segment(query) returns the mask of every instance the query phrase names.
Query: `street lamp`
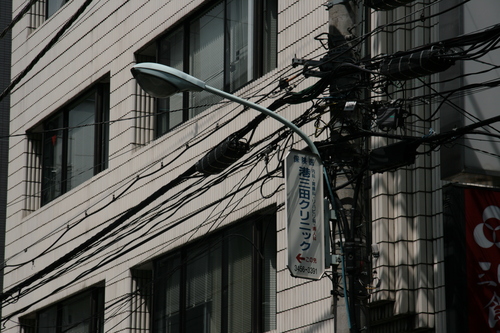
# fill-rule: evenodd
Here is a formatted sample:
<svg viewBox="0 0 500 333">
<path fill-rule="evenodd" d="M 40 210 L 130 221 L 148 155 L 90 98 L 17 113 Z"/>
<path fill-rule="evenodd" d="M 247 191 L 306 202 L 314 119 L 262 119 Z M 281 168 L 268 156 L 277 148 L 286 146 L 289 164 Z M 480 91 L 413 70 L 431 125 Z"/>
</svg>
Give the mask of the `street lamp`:
<svg viewBox="0 0 500 333">
<path fill-rule="evenodd" d="M 141 87 L 148 93 L 154 97 L 161 98 L 166 98 L 177 93 L 188 91 L 206 91 L 256 110 L 269 116 L 279 121 L 302 138 L 306 143 L 314 155 L 321 161 L 321 157 L 317 148 L 310 138 L 294 124 L 276 113 L 259 105 L 207 85 L 204 81 L 198 79 L 183 72 L 168 66 L 156 63 L 139 63 L 132 67 L 131 72 Z M 329 181 L 327 173 L 323 165 L 323 173 L 328 190 L 332 205 L 334 206 L 334 196 Z M 344 276 L 344 289 L 347 290 L 345 275 L 345 264 L 342 256 L 342 273 Z M 350 308 L 347 300 L 347 309 Z M 349 311 L 347 316 L 350 318 Z"/>
<path fill-rule="evenodd" d="M 311 139 L 294 124 L 276 113 L 259 105 L 220 90 L 205 84 L 205 82 L 176 69 L 168 66 L 156 63 L 139 63 L 132 67 L 131 72 L 141 87 L 148 93 L 154 97 L 162 98 L 166 98 L 180 92 L 189 91 L 206 91 L 256 110 L 269 116 L 279 121 L 301 137 L 306 142 L 312 153 L 320 157 L 319 152 Z"/>
</svg>

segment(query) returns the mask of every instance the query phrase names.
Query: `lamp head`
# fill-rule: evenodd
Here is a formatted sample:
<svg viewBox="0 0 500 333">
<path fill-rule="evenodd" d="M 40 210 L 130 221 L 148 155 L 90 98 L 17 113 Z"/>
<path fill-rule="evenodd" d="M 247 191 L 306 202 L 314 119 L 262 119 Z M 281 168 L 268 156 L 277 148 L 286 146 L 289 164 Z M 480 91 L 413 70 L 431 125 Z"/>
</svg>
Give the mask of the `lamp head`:
<svg viewBox="0 0 500 333">
<path fill-rule="evenodd" d="M 180 92 L 187 91 L 201 91 L 205 89 L 205 83 L 202 81 L 174 68 L 164 65 L 156 63 L 146 63 L 138 63 L 132 67 L 131 71 L 141 88 L 154 97 L 161 98 L 166 98 Z"/>
</svg>

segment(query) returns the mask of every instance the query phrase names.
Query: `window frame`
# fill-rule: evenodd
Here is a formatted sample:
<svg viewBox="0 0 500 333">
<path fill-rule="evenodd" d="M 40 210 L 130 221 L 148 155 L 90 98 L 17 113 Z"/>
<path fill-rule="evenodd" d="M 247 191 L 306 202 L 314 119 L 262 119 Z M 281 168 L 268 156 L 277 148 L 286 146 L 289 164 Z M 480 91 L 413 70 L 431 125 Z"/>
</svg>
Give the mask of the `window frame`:
<svg viewBox="0 0 500 333">
<path fill-rule="evenodd" d="M 229 273 L 235 263 L 227 261 L 233 252 L 229 251 L 230 244 L 234 245 L 239 242 L 249 242 L 248 247 L 251 251 L 250 266 L 246 268 L 251 272 L 251 289 L 250 293 L 251 303 L 250 307 L 251 311 L 251 332 L 258 332 L 271 331 L 275 329 L 276 311 L 276 231 L 276 219 L 274 215 L 261 215 L 230 226 L 206 236 L 202 239 L 186 245 L 154 261 L 153 286 L 153 310 L 151 316 L 151 324 L 152 332 L 159 333 L 165 333 L 168 320 L 163 308 L 158 304 L 165 304 L 167 297 L 167 284 L 163 278 L 161 266 L 166 263 L 174 263 L 175 269 L 163 268 L 166 272 L 167 278 L 172 278 L 177 273 L 178 288 L 179 294 L 177 296 L 179 308 L 171 317 L 178 321 L 177 333 L 188 333 L 186 314 L 194 309 L 187 304 L 188 293 L 187 286 L 193 277 L 188 275 L 188 268 L 193 261 L 188 257 L 196 252 L 206 254 L 211 251 L 221 251 L 220 285 L 215 286 L 220 288 L 221 299 L 217 300 L 220 306 L 217 310 L 220 317 L 212 320 L 219 320 L 221 333 L 226 333 L 230 331 L 229 320 L 230 287 L 235 283 L 229 279 Z M 246 227 L 250 228 L 251 239 L 234 233 Z M 196 304 L 196 308 L 203 306 L 212 306 L 213 298 L 204 303 Z M 270 261 L 272 269 L 265 270 L 266 260 Z M 265 285 L 266 280 L 274 281 L 274 286 L 270 287 Z M 271 305 L 265 304 L 270 298 L 274 299 Z M 203 247 L 209 244 L 208 250 Z M 273 273 L 275 278 L 269 279 Z M 214 246 L 220 246 L 214 250 Z M 213 288 L 208 291 L 213 292 Z"/>
<path fill-rule="evenodd" d="M 84 319 L 90 321 L 89 333 L 104 333 L 104 310 L 105 302 L 104 298 L 105 292 L 105 288 L 100 286 L 95 286 L 60 301 L 21 318 L 20 317 L 21 328 L 21 332 L 26 333 L 32 333 L 39 332 L 41 323 L 40 316 L 49 311 L 54 311 L 55 317 L 55 329 L 54 333 L 63 333 L 62 321 L 63 307 L 68 304 L 75 304 L 79 302 L 88 302 L 90 317 Z"/>
<path fill-rule="evenodd" d="M 104 170 L 108 168 L 109 150 L 109 98 L 110 94 L 109 79 L 106 78 L 93 85 L 80 94 L 74 99 L 56 111 L 44 120 L 41 124 L 31 131 L 34 137 L 40 137 L 41 143 L 41 153 L 40 162 L 41 182 L 40 187 L 41 191 L 40 200 L 40 205 L 43 206 L 77 187 L 81 184 Z M 69 161 L 68 149 L 69 133 L 70 130 L 68 121 L 70 112 L 76 108 L 92 95 L 94 99 L 93 150 L 92 175 L 75 185 L 70 185 L 69 173 L 68 169 Z M 46 141 L 50 135 L 58 135 L 57 132 L 61 132 L 62 142 L 61 151 L 61 157 L 56 160 L 61 163 L 60 170 L 60 182 L 48 180 L 44 178 L 48 166 L 45 159 L 49 153 L 46 149 Z M 58 117 L 62 117 L 62 128 L 49 129 L 48 124 Z M 55 184 L 58 188 L 52 188 Z"/>
<path fill-rule="evenodd" d="M 220 89 L 231 93 L 238 90 L 277 67 L 277 21 L 278 0 L 248 0 L 253 2 L 253 15 L 249 24 L 254 30 L 250 31 L 253 51 L 249 56 L 252 63 L 250 77 L 246 82 L 231 89 L 230 84 L 231 80 L 229 75 L 231 66 L 228 46 L 229 32 L 227 12 L 229 0 L 220 0 L 216 1 L 209 1 L 205 4 L 173 26 L 160 36 L 140 50 L 135 54 L 137 63 L 148 61 L 162 63 L 160 54 L 161 43 L 179 31 L 183 29 L 182 62 L 182 68 L 177 68 L 187 73 L 193 73 L 190 67 L 191 57 L 190 47 L 191 39 L 190 25 L 214 8 L 222 3 L 224 7 L 224 29 L 223 36 L 224 42 L 223 59 L 223 85 Z M 153 139 L 159 138 L 203 111 L 203 107 L 190 105 L 190 100 L 193 93 L 189 92 L 180 93 L 182 108 L 182 120 L 172 125 L 169 113 L 160 112 L 161 104 L 170 103 L 166 100 L 161 102 L 156 98 L 153 108 Z M 271 22 L 275 30 L 264 27 L 264 22 Z M 199 112 L 193 109 L 202 107 Z"/>
<path fill-rule="evenodd" d="M 54 0 L 45 0 L 46 2 L 45 1 L 46 6 L 45 11 L 45 19 L 47 19 L 51 17 L 52 16 L 67 3 L 71 0 L 63 0 L 63 2 L 56 10 L 51 13 L 49 12 L 50 6 L 51 1 L 56 1 Z M 56 0 L 58 1 L 60 0 Z"/>
</svg>

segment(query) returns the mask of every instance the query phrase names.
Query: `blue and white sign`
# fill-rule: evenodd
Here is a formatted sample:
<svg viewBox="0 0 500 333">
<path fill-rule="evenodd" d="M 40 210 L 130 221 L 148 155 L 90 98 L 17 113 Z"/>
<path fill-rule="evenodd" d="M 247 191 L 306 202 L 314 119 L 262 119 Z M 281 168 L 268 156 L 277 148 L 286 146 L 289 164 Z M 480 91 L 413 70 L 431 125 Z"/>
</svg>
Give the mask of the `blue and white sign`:
<svg viewBox="0 0 500 333">
<path fill-rule="evenodd" d="M 287 228 L 288 246 L 288 267 L 294 277 L 318 280 L 324 273 L 325 257 L 324 216 L 323 175 L 323 166 L 318 156 L 300 151 L 292 150 L 288 154 L 285 161 L 285 176 Z"/>
</svg>

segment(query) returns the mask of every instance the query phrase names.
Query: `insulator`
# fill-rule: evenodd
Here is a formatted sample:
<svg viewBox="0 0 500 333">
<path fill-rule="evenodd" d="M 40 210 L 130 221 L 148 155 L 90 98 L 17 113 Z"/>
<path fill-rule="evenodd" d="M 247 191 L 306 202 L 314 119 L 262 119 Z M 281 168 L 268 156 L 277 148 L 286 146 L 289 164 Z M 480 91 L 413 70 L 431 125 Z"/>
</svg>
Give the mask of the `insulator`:
<svg viewBox="0 0 500 333">
<path fill-rule="evenodd" d="M 454 64 L 454 61 L 444 56 L 444 51 L 440 50 L 425 50 L 404 55 L 398 57 L 397 53 L 391 58 L 383 62 L 380 68 L 380 73 L 393 80 L 407 80 L 440 72 L 446 70 Z"/>
<path fill-rule="evenodd" d="M 364 5 L 377 10 L 391 10 L 398 7 L 402 6 L 414 1 L 415 0 L 365 0 Z"/>
<path fill-rule="evenodd" d="M 249 146 L 247 142 L 237 140 L 233 138 L 229 138 L 214 148 L 195 164 L 195 167 L 197 171 L 207 175 L 220 173 L 247 153 L 249 149 Z"/>
</svg>

